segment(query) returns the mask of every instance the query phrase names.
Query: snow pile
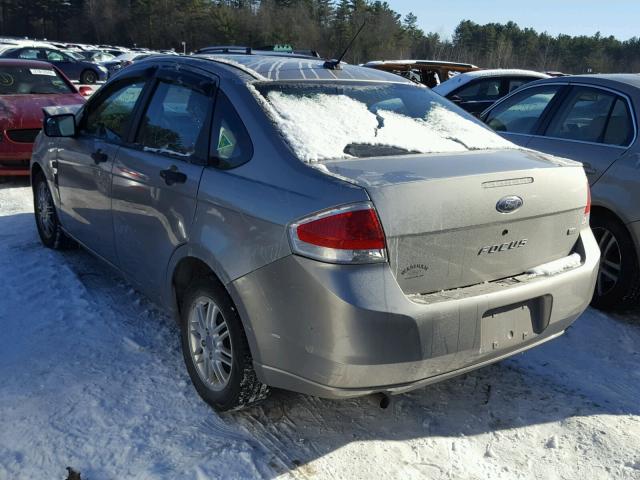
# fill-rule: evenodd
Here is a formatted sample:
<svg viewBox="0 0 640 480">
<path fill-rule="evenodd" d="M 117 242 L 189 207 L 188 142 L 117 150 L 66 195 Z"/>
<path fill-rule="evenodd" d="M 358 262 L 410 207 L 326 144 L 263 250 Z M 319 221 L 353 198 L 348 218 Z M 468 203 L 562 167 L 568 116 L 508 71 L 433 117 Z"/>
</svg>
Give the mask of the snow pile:
<svg viewBox="0 0 640 480">
<path fill-rule="evenodd" d="M 430 109 L 425 119 L 417 119 L 386 110 L 370 111 L 366 104 L 344 95 L 333 95 L 320 93 L 308 96 L 299 96 L 273 91 L 267 94 L 268 103 L 267 112 L 278 127 L 297 156 L 306 163 L 330 159 L 350 158 L 344 151 L 349 144 L 381 145 L 395 147 L 418 153 L 435 153 L 458 152 L 480 149 L 516 148 L 513 144 L 479 124 L 437 104 Z M 256 90 L 252 89 L 255 95 L 262 96 Z"/>
<path fill-rule="evenodd" d="M 582 258 L 578 253 L 574 253 L 568 256 L 533 268 L 526 272 L 527 274 L 535 276 L 552 276 L 577 267 L 582 264 Z"/>
</svg>

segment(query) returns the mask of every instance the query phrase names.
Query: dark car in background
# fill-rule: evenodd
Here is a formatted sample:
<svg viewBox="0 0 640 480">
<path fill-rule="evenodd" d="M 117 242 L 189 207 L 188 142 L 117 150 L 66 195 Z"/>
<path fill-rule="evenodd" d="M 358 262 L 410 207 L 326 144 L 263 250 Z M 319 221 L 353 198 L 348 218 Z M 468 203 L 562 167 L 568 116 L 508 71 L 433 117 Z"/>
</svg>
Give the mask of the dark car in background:
<svg viewBox="0 0 640 480">
<path fill-rule="evenodd" d="M 127 66 L 132 64 L 137 61 L 145 58 L 151 55 L 152 53 L 131 52 L 127 52 L 120 55 L 110 60 L 102 62 L 101 65 L 108 70 L 108 75 L 110 76 L 116 73 Z"/>
<path fill-rule="evenodd" d="M 42 128 L 43 107 L 79 104 L 84 103 L 84 99 L 75 86 L 54 67 L 47 63 L 35 61 L 0 59 L 0 176 L 28 175 L 30 159 L 34 140 Z"/>
<path fill-rule="evenodd" d="M 640 145 L 637 139 L 638 113 L 640 109 L 640 75 L 632 74 L 562 77 L 544 80 L 527 85 L 505 98 L 483 113 L 481 118 L 498 133 L 512 142 L 531 149 L 582 162 L 592 188 L 593 202 L 591 221 L 593 232 L 600 245 L 602 258 L 593 303 L 600 308 L 636 306 L 640 300 Z"/>
<path fill-rule="evenodd" d="M 79 59 L 63 51 L 51 48 L 35 47 L 22 47 L 3 51 L 0 55 L 3 58 L 9 58 L 44 61 L 52 64 L 65 74 L 67 78 L 73 81 L 77 81 L 83 84 L 94 84 L 100 81 L 105 81 L 108 76 L 108 71 L 106 67 L 90 61 Z"/>
<path fill-rule="evenodd" d="M 465 110 L 477 116 L 498 100 L 525 84 L 537 80 L 548 78 L 546 74 L 528 70 L 506 69 L 491 69 L 474 71 L 458 75 L 434 87 L 433 91 L 452 101 Z"/>
</svg>

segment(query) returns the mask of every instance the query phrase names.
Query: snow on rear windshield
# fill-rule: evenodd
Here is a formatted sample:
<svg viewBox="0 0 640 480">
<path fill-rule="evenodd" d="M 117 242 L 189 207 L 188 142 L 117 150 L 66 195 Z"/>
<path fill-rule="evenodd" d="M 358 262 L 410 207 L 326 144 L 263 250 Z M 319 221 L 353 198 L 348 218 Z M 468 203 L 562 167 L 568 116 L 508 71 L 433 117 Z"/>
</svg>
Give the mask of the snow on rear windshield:
<svg viewBox="0 0 640 480">
<path fill-rule="evenodd" d="M 305 162 L 315 162 L 330 159 L 350 158 L 356 156 L 375 156 L 411 153 L 428 153 L 461 152 L 470 150 L 516 148 L 514 144 L 505 140 L 465 113 L 461 113 L 442 98 L 424 88 L 401 84 L 369 85 L 335 84 L 259 84 L 254 92 L 267 112 L 298 157 Z"/>
</svg>

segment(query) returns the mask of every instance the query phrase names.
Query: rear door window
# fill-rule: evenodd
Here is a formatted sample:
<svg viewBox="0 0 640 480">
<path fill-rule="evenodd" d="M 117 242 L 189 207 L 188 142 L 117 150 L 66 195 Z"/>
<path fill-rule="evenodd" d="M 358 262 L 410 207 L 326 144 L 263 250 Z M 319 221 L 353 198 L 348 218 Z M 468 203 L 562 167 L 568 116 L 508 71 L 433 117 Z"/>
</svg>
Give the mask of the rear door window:
<svg viewBox="0 0 640 480">
<path fill-rule="evenodd" d="M 618 97 L 614 93 L 590 87 L 575 86 L 572 90 L 550 123 L 545 136 L 564 139 L 597 143 L 602 143 L 610 114 Z"/>
<path fill-rule="evenodd" d="M 186 159 L 192 157 L 205 159 L 208 141 L 208 119 L 212 103 L 211 97 L 186 85 L 161 80 L 158 83 L 141 121 L 135 142 L 144 147 L 161 153 Z"/>
<path fill-rule="evenodd" d="M 488 115 L 486 122 L 492 129 L 501 132 L 524 134 L 533 134 L 538 121 L 559 91 L 562 86 L 556 85 L 549 85 L 529 88 L 510 97 L 495 107 Z"/>
<path fill-rule="evenodd" d="M 67 60 L 64 55 L 60 52 L 59 52 L 52 50 L 47 50 L 46 53 L 47 59 L 48 61 L 52 61 L 61 62 Z"/>
<path fill-rule="evenodd" d="M 632 118 L 628 103 L 623 98 L 618 98 L 615 103 L 608 121 L 603 138 L 603 143 L 610 145 L 622 146 L 626 146 L 630 144 L 634 134 Z"/>
</svg>

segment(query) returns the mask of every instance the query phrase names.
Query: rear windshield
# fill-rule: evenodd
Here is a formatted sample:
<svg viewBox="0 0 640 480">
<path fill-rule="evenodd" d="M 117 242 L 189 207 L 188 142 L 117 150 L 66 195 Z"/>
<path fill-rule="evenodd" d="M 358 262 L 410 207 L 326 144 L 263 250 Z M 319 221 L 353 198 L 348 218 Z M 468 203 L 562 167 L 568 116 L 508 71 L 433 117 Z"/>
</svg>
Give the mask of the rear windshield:
<svg viewBox="0 0 640 480">
<path fill-rule="evenodd" d="M 0 66 L 0 95 L 25 94 L 60 94 L 75 93 L 65 80 L 53 69 L 44 67 L 28 67 L 6 66 Z"/>
<path fill-rule="evenodd" d="M 302 161 L 311 162 L 331 159 L 424 153 L 463 152 L 471 150 L 517 148 L 513 144 L 503 139 L 474 118 L 438 95 L 423 87 L 399 84 L 346 83 L 261 83 L 255 84 L 258 99 L 296 154 Z"/>
</svg>

